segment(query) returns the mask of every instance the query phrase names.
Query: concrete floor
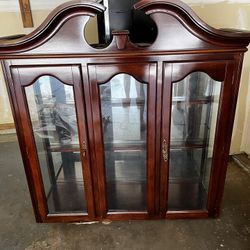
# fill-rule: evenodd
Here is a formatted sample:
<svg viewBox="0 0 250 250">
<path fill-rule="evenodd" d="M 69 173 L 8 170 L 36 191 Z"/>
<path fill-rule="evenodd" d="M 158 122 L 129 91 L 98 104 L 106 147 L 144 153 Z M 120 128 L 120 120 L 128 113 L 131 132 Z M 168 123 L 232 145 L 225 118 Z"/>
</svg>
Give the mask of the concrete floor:
<svg viewBox="0 0 250 250">
<path fill-rule="evenodd" d="M 233 157 L 232 157 L 236 164 L 238 165 L 250 175 L 250 156 L 246 155 L 248 154 L 243 153 L 241 154 L 234 155 Z"/>
<path fill-rule="evenodd" d="M 35 222 L 18 146 L 15 136 L 0 136 L 0 246 L 0 250 L 8 250 L 25 249 L 29 250 L 36 249 L 68 250 L 75 249 L 91 250 L 134 249 L 138 250 L 155 249 L 160 250 L 164 249 L 175 250 L 189 249 L 194 250 L 212 250 L 221 249 L 250 250 L 250 176 L 233 163 L 229 163 L 222 214 L 220 219 L 190 220 L 136 221 L 114 222 L 108 225 L 101 224 L 87 225 L 63 224 L 36 224 Z"/>
</svg>

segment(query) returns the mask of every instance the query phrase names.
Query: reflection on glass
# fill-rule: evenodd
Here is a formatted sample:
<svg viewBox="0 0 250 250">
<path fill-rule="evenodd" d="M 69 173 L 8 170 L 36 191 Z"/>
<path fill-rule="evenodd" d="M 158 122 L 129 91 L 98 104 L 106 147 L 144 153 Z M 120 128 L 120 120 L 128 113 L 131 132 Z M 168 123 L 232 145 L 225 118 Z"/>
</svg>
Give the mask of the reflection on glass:
<svg viewBox="0 0 250 250">
<path fill-rule="evenodd" d="M 146 210 L 146 148 L 147 126 L 147 85 L 139 82 L 129 75 L 123 74 L 119 74 L 114 77 L 107 83 L 99 86 L 99 90 L 101 102 L 101 109 L 104 143 L 107 190 L 108 203 L 109 211 L 142 211 Z"/>
<path fill-rule="evenodd" d="M 202 72 L 194 72 L 181 81 L 173 84 L 172 101 L 171 135 L 170 148 L 169 177 L 169 183 L 168 206 L 169 210 L 184 210 L 205 209 L 207 200 L 208 190 L 210 175 L 211 165 L 213 154 L 213 147 L 221 87 L 221 83 L 214 80 L 206 74 Z"/>
<path fill-rule="evenodd" d="M 86 202 L 84 198 L 84 185 L 82 171 L 82 167 L 80 159 L 78 133 L 76 115 L 74 98 L 73 87 L 64 84 L 54 77 L 46 76 L 42 76 L 33 84 L 25 88 L 29 111 L 38 154 L 39 160 L 47 202 L 49 213 L 82 212 L 86 212 Z"/>
</svg>

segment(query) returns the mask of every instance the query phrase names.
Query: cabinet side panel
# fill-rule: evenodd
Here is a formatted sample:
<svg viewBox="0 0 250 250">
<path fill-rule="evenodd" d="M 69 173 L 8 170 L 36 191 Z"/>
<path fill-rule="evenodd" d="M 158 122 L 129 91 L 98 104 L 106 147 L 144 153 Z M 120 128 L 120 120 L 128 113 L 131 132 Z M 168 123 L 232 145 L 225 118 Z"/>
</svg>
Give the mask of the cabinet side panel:
<svg viewBox="0 0 250 250">
<path fill-rule="evenodd" d="M 19 145 L 25 170 L 27 180 L 32 202 L 33 207 L 37 223 L 38 222 L 42 222 L 42 217 L 39 211 L 36 194 L 35 195 L 34 189 L 34 185 L 30 172 L 26 166 L 27 166 L 27 160 L 24 142 L 23 140 L 23 136 L 21 132 L 22 131 L 20 119 L 20 115 L 19 111 L 15 94 L 13 79 L 11 73 L 10 69 L 11 63 L 10 61 L 2 61 L 2 66 L 8 94 L 9 96 L 10 103 L 15 124 L 17 136 L 18 137 Z"/>
<path fill-rule="evenodd" d="M 221 99 L 220 110 L 217 128 L 216 132 L 215 147 L 215 157 L 212 170 L 212 177 L 210 183 L 210 194 L 208 202 L 208 208 L 210 216 L 214 216 L 218 217 L 220 213 L 221 202 L 222 200 L 226 176 L 227 167 L 229 156 L 230 145 L 231 141 L 234 118 L 239 88 L 240 79 L 243 59 L 244 55 L 243 54 L 239 54 L 235 56 L 235 61 L 229 61 L 226 69 L 226 73 L 222 95 Z"/>
</svg>

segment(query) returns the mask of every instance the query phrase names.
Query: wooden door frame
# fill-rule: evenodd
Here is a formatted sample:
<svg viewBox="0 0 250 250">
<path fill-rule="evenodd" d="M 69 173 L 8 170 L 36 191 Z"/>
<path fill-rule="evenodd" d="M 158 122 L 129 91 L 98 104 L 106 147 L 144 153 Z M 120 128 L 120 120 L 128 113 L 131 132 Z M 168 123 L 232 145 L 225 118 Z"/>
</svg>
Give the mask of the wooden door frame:
<svg viewBox="0 0 250 250">
<path fill-rule="evenodd" d="M 86 156 L 83 155 L 83 142 L 85 141 L 88 149 L 88 138 L 84 100 L 84 92 L 83 90 L 80 65 L 39 65 L 33 64 L 35 65 L 19 66 L 10 67 L 10 72 L 13 78 L 13 88 L 10 89 L 11 98 L 16 100 L 14 108 L 15 118 L 19 127 L 18 132 L 18 138 L 22 146 L 22 152 L 26 174 L 32 199 L 37 222 L 58 222 L 63 221 L 67 222 L 80 221 L 85 221 L 94 220 L 95 216 L 92 181 L 90 169 L 90 159 L 88 150 L 86 152 Z M 33 84 L 40 76 L 48 75 L 54 77 L 64 84 L 69 85 L 73 87 L 78 128 L 81 161 L 82 165 L 82 172 L 84 184 L 84 190 L 87 207 L 87 213 L 70 213 L 50 214 L 48 210 L 47 201 L 45 193 L 38 155 L 36 148 L 36 144 L 34 136 L 26 97 L 24 88 Z M 22 113 L 22 117 L 17 115 Z"/>
<path fill-rule="evenodd" d="M 163 88 L 163 103 L 166 99 L 166 105 L 162 105 L 162 138 L 166 138 L 168 142 L 168 155 L 169 153 L 170 141 L 171 119 L 172 87 L 174 83 L 183 79 L 192 72 L 196 72 L 198 71 L 206 73 L 212 78 L 222 82 L 219 106 L 215 131 L 215 135 L 212 165 L 210 175 L 209 187 L 207 205 L 207 209 L 201 210 L 182 210 L 174 211 L 168 210 L 168 185 L 169 161 L 165 163 L 161 156 L 161 184 L 160 207 L 161 215 L 167 218 L 204 218 L 210 216 L 218 216 L 220 210 L 214 211 L 214 209 L 220 202 L 222 197 L 218 198 L 218 197 L 222 192 L 221 190 L 224 185 L 227 161 L 227 157 L 229 150 L 232 126 L 226 130 L 227 125 L 233 123 L 232 118 L 234 114 L 226 111 L 233 110 L 236 101 L 238 81 L 233 74 L 233 72 L 238 72 L 233 68 L 240 63 L 233 60 L 227 60 L 215 61 L 211 59 L 207 61 L 174 62 L 169 63 L 165 61 L 164 65 Z M 229 103 L 229 97 L 233 98 L 233 102 Z M 236 92 L 229 89 L 233 86 Z M 225 133 L 219 132 L 225 130 Z M 224 165 L 221 166 L 222 161 Z M 163 124 L 169 124 L 166 126 Z"/>
</svg>

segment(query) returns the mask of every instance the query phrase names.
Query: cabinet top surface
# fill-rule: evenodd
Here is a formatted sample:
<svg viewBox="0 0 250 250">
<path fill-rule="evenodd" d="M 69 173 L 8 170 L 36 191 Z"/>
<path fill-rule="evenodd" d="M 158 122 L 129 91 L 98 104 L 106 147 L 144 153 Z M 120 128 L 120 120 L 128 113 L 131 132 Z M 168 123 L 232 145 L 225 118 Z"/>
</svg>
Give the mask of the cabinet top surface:
<svg viewBox="0 0 250 250">
<path fill-rule="evenodd" d="M 113 32 L 113 38 L 110 44 L 99 48 L 92 47 L 87 42 L 84 36 L 84 28 L 89 19 L 100 13 L 105 11 L 105 7 L 97 2 L 87 1 L 73 1 L 65 3 L 56 8 L 38 28 L 30 34 L 20 38 L 8 40 L 6 39 L 0 39 L 0 59 L 14 58 L 36 56 L 42 56 L 83 55 L 103 55 L 108 54 L 123 55 L 129 53 L 144 53 L 155 54 L 182 53 L 196 51 L 201 52 L 228 51 L 232 52 L 237 51 L 245 51 L 250 41 L 250 32 L 226 29 L 220 30 L 211 27 L 205 23 L 194 13 L 190 7 L 178 0 L 143 0 L 134 5 L 135 9 L 143 11 L 153 19 L 157 27 L 157 36 L 154 42 L 148 46 L 138 44 L 134 44 L 130 41 L 128 31 L 119 31 Z"/>
</svg>

